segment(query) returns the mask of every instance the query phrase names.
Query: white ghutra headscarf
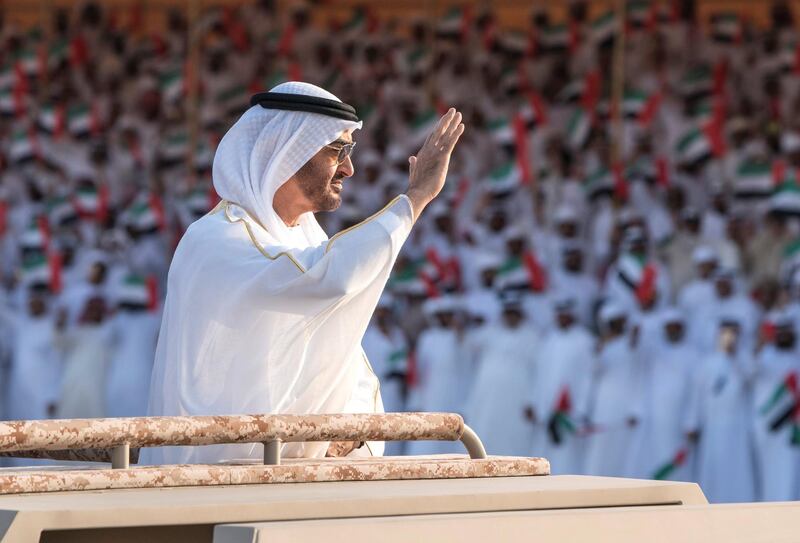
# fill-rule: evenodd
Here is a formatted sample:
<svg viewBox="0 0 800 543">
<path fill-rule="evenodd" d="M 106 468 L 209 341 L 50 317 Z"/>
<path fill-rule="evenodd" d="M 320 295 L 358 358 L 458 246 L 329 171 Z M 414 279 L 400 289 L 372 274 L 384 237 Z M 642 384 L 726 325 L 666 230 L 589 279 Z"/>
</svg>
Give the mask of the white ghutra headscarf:
<svg viewBox="0 0 800 543">
<path fill-rule="evenodd" d="M 311 212 L 301 215 L 298 227 L 289 229 L 273 209 L 273 199 L 276 191 L 323 147 L 335 140 L 342 134 L 362 127 L 361 123 L 306 112 L 265 109 L 257 105 L 247 110 L 225 135 L 218 146 L 213 165 L 213 185 L 219 196 L 223 199 L 239 205 L 264 227 L 281 245 L 299 248 L 317 245 L 328 238 Z M 301 82 L 287 82 L 274 87 L 270 92 L 318 97 L 341 102 L 335 95 L 314 85 Z"/>
</svg>

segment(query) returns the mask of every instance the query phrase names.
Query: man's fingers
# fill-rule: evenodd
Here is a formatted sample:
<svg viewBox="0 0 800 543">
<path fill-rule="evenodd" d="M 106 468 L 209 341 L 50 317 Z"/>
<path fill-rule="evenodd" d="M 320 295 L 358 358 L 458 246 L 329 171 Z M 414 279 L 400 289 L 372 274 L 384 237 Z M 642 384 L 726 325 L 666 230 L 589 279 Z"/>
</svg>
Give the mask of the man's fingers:
<svg viewBox="0 0 800 543">
<path fill-rule="evenodd" d="M 465 129 L 465 124 L 461 123 L 457 125 L 455 130 L 445 141 L 445 151 L 449 153 L 454 149 L 455 145 L 460 137 L 463 133 Z"/>
<path fill-rule="evenodd" d="M 443 134 L 447 133 L 452 121 L 456 114 L 456 110 L 454 108 L 450 108 L 445 115 L 443 115 L 437 124 L 433 131 L 433 135 L 432 139 L 435 146 L 439 146 L 439 141 Z"/>
<path fill-rule="evenodd" d="M 462 121 L 462 115 L 460 112 L 456 112 L 445 135 L 448 137 L 452 136 L 458 128 Z"/>
<path fill-rule="evenodd" d="M 413 176 L 416 169 L 417 160 L 416 156 L 410 156 L 409 159 L 409 177 Z"/>
</svg>

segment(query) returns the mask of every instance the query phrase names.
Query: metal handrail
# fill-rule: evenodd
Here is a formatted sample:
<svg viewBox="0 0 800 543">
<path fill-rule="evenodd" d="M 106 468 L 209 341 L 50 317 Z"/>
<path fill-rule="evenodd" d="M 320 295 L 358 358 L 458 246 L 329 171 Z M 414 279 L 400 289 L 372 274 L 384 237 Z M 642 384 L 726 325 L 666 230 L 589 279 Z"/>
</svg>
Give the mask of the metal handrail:
<svg viewBox="0 0 800 543">
<path fill-rule="evenodd" d="M 0 422 L 0 456 L 27 456 L 79 460 L 111 461 L 113 468 L 129 468 L 131 455 L 136 456 L 138 447 L 163 446 L 189 446 L 240 443 L 264 443 L 264 464 L 280 464 L 280 444 L 289 442 L 336 441 L 390 441 L 419 440 L 462 441 L 471 458 L 486 458 L 486 452 L 478 437 L 457 414 L 441 413 L 390 413 L 384 414 L 278 415 L 187 416 L 49 420 Z"/>
</svg>

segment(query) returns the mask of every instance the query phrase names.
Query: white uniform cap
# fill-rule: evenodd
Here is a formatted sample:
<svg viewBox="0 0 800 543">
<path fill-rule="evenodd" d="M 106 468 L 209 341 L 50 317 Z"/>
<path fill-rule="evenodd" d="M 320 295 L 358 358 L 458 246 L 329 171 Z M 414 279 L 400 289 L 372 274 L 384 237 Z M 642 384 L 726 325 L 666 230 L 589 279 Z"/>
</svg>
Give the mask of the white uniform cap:
<svg viewBox="0 0 800 543">
<path fill-rule="evenodd" d="M 703 245 L 696 247 L 692 254 L 692 261 L 696 264 L 700 264 L 712 262 L 716 262 L 718 260 L 718 256 L 715 250 L 708 246 Z"/>
<path fill-rule="evenodd" d="M 624 307 L 612 300 L 604 303 L 599 313 L 599 319 L 602 323 L 607 324 L 617 319 L 626 317 L 627 313 Z"/>
</svg>

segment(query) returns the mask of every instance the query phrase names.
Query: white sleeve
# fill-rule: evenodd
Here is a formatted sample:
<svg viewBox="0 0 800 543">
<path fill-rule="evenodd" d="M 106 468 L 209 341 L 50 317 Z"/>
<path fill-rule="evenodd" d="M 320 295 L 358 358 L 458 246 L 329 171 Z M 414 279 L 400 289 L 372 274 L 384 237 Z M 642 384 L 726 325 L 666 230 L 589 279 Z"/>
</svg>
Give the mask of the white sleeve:
<svg viewBox="0 0 800 543">
<path fill-rule="evenodd" d="M 282 284 L 273 283 L 265 285 L 270 295 L 281 294 L 275 300 L 290 300 L 293 305 L 304 301 L 315 302 L 325 298 L 334 302 L 344 296 L 357 293 L 369 286 L 392 266 L 413 225 L 413 213 L 410 202 L 406 196 L 400 195 L 381 211 L 362 222 L 337 234 L 319 246 L 301 250 L 286 251 L 287 255 L 303 273 Z"/>
</svg>

